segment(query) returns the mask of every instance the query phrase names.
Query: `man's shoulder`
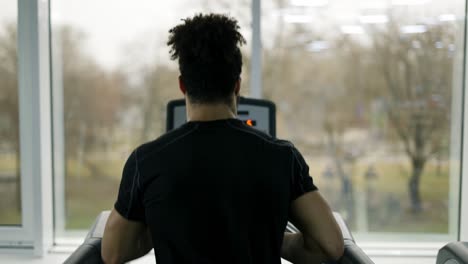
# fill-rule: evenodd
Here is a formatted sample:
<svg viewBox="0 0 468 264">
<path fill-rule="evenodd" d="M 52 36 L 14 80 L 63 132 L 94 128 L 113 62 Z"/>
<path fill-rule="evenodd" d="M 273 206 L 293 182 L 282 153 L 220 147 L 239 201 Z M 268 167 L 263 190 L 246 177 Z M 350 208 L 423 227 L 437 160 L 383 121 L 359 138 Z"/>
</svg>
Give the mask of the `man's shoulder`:
<svg viewBox="0 0 468 264">
<path fill-rule="evenodd" d="M 270 135 L 258 129 L 248 126 L 244 124 L 239 124 L 233 127 L 243 133 L 244 133 L 245 136 L 249 136 L 266 142 L 272 145 L 281 147 L 285 147 L 290 148 L 295 146 L 290 142 L 290 141 L 278 138 Z"/>
<path fill-rule="evenodd" d="M 170 145 L 178 140 L 191 133 L 196 127 L 185 125 L 167 132 L 155 139 L 144 143 L 137 147 L 136 150 L 138 152 L 138 156 L 143 158 L 145 156 L 151 153 L 162 151 L 166 147 Z"/>
</svg>

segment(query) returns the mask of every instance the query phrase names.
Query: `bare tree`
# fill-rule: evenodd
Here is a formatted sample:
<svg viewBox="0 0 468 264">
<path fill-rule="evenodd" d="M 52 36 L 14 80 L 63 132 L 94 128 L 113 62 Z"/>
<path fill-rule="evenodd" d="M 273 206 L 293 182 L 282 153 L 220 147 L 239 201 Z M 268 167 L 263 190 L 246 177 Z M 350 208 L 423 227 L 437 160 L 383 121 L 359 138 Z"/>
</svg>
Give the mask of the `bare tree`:
<svg viewBox="0 0 468 264">
<path fill-rule="evenodd" d="M 409 195 L 412 212 L 419 212 L 423 210 L 420 191 L 420 181 L 427 161 L 435 154 L 441 151 L 444 136 L 450 123 L 450 112 L 452 81 L 453 55 L 455 32 L 455 27 L 448 25 L 428 25 L 426 32 L 415 34 L 402 34 L 398 24 L 390 23 L 386 30 L 376 31 L 372 34 L 374 52 L 372 53 L 376 66 L 384 81 L 386 108 L 389 120 L 403 146 L 405 153 L 411 161 L 412 170 L 408 185 Z"/>
<path fill-rule="evenodd" d="M 64 112 L 64 119 L 66 142 L 66 156 L 81 160 L 90 169 L 93 176 L 100 177 L 103 173 L 99 168 L 98 163 L 92 155 L 93 151 L 99 150 L 110 144 L 111 136 L 118 123 L 123 90 L 126 85 L 126 80 L 123 74 L 116 71 L 111 72 L 103 69 L 96 63 L 92 57 L 85 54 L 82 48 L 84 35 L 72 27 L 64 26 L 60 31 L 63 66 Z"/>
<path fill-rule="evenodd" d="M 141 114 L 143 118 L 143 122 L 140 137 L 141 142 L 153 139 L 165 132 L 165 122 L 160 122 L 166 119 L 166 106 L 169 100 L 182 97 L 182 94 L 179 89 L 178 84 L 178 79 L 179 73 L 177 69 L 169 67 L 165 65 L 158 65 L 156 62 L 144 75 L 144 79 L 142 92 L 137 97 L 136 103 L 140 105 Z"/>
<path fill-rule="evenodd" d="M 7 139 L 5 142 L 11 143 L 11 147 L 15 152 L 19 153 L 19 118 L 18 95 L 17 66 L 17 52 L 16 47 L 17 41 L 16 28 L 12 25 L 5 26 L 5 34 L 0 37 L 0 71 L 1 89 L 2 93 L 0 96 L 0 113 L 2 116 L 3 121 L 5 125 L 0 127 L 0 137 Z"/>
<path fill-rule="evenodd" d="M 354 222 L 353 168 L 356 160 L 356 144 L 348 144 L 343 140 L 345 132 L 354 127 L 361 125 L 356 109 L 363 103 L 362 92 L 363 79 L 358 72 L 362 55 L 362 48 L 356 43 L 347 40 L 335 39 L 313 30 L 308 25 L 298 24 L 286 24 L 281 18 L 276 21 L 278 29 L 272 37 L 272 48 L 264 50 L 263 78 L 265 96 L 278 103 L 278 129 L 287 137 L 293 140 L 307 156 L 315 151 L 326 152 L 331 161 L 333 173 L 340 182 L 340 195 L 337 200 L 336 209 L 346 213 L 347 221 Z M 315 51 L 310 49 L 310 44 L 316 42 L 324 43 L 330 50 Z M 323 142 L 324 146 L 316 145 L 319 141 Z M 276 2 L 281 8 L 282 1 Z M 323 134 L 327 140 L 322 141 Z"/>
<path fill-rule="evenodd" d="M 19 166 L 20 156 L 19 133 L 19 112 L 17 68 L 18 67 L 17 58 L 17 32 L 15 24 L 7 24 L 4 29 L 4 34 L 0 36 L 0 122 L 0 139 L 2 144 L 10 152 L 15 153 L 15 158 L 17 163 L 15 176 L 17 180 L 16 183 L 16 193 L 17 209 L 19 213 L 21 209 L 20 164 Z"/>
</svg>

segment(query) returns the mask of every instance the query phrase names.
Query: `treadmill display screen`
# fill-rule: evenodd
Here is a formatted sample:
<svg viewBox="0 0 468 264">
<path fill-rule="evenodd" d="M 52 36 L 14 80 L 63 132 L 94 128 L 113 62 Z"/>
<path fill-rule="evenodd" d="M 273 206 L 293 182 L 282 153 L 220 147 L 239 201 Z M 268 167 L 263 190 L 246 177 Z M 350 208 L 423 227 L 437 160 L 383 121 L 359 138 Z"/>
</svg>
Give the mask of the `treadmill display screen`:
<svg viewBox="0 0 468 264">
<path fill-rule="evenodd" d="M 244 123 L 249 126 L 254 127 L 255 127 L 257 123 L 256 121 L 251 119 L 246 119 L 248 120 L 243 120 Z"/>
<path fill-rule="evenodd" d="M 253 127 L 274 137 L 276 136 L 275 104 L 270 101 L 258 99 L 245 98 L 241 97 L 238 103 L 238 119 L 242 121 L 247 125 Z M 167 131 L 171 130 L 180 126 L 186 122 L 186 113 L 185 100 L 181 99 L 170 101 L 167 107 Z"/>
</svg>

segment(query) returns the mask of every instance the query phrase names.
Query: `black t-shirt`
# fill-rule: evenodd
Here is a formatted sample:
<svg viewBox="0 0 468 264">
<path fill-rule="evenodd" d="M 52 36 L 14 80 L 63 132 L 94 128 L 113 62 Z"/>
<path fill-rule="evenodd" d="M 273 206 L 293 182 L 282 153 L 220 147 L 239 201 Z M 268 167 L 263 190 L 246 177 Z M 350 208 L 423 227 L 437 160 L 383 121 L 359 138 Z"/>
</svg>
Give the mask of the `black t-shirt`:
<svg viewBox="0 0 468 264">
<path fill-rule="evenodd" d="M 147 223 L 151 231 L 157 264 L 183 264 L 187 263 L 202 264 L 228 263 L 245 264 L 270 264 L 281 263 L 280 251 L 291 202 L 303 194 L 317 189 L 309 175 L 308 167 L 302 156 L 290 142 L 276 139 L 245 125 L 242 121 L 235 119 L 228 119 L 204 122 L 189 122 L 151 142 L 141 145 L 130 156 L 125 166 L 115 209 L 126 219 Z"/>
</svg>

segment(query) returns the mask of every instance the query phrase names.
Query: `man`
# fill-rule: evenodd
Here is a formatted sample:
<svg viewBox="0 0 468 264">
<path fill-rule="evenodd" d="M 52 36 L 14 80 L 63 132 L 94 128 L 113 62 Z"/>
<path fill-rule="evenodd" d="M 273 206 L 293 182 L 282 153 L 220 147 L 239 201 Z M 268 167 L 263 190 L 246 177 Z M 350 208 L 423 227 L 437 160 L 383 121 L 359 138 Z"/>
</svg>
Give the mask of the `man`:
<svg viewBox="0 0 468 264">
<path fill-rule="evenodd" d="M 236 118 L 236 100 L 240 91 L 242 59 L 239 46 L 245 43 L 235 20 L 224 15 L 208 14 L 185 19 L 183 23 L 171 29 L 168 44 L 171 48 L 172 59 L 178 59 L 180 71 L 179 86 L 186 99 L 188 121 L 185 125 L 135 149 L 125 164 L 117 202 L 107 222 L 102 243 L 102 255 L 105 263 L 121 263 L 142 256 L 154 247 L 157 264 L 173 264 L 190 263 L 209 264 L 213 263 L 264 264 L 281 263 L 280 256 L 294 263 L 320 263 L 339 259 L 343 252 L 342 236 L 329 207 L 316 188 L 308 172 L 308 166 L 299 152 L 291 143 L 273 138 L 247 126 Z M 284 230 L 289 219 L 302 231 L 297 234 L 285 234 Z"/>
</svg>

